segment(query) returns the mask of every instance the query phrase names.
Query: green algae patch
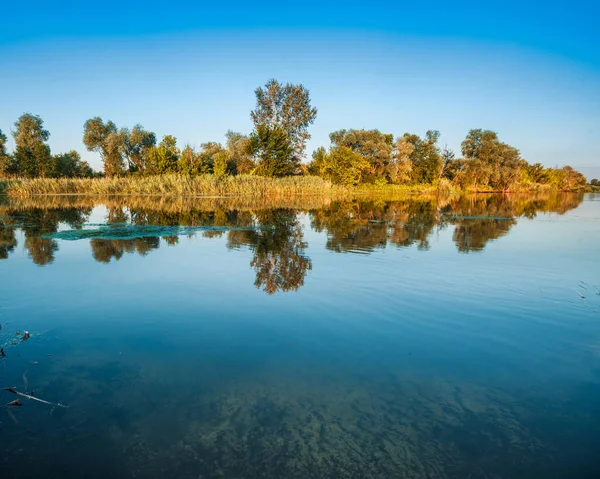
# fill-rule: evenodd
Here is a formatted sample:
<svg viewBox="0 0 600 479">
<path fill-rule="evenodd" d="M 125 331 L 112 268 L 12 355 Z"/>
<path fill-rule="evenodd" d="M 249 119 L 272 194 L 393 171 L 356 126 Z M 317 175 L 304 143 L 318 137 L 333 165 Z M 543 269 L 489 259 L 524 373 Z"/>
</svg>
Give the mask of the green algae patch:
<svg viewBox="0 0 600 479">
<path fill-rule="evenodd" d="M 112 224 L 105 224 L 91 228 L 87 226 L 80 229 L 65 230 L 43 235 L 42 238 L 53 239 L 58 239 L 68 241 L 74 241 L 86 239 L 125 240 L 140 238 L 174 236 L 187 236 L 196 234 L 198 232 L 217 232 L 241 230 L 252 230 L 265 229 L 265 227 L 243 227 L 238 228 L 223 226 L 184 226 L 150 225 Z"/>
</svg>

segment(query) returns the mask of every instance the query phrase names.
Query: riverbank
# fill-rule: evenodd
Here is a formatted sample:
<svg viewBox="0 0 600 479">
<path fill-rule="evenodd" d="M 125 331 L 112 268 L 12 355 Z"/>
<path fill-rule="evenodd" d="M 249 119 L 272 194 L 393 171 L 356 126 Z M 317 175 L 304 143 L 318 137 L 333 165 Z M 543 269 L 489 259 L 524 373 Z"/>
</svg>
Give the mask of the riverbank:
<svg viewBox="0 0 600 479">
<path fill-rule="evenodd" d="M 463 193 L 499 193 L 495 191 L 483 190 L 464 191 L 446 180 L 439 185 L 426 184 L 404 185 L 363 185 L 355 187 L 340 186 L 316 176 L 306 176 L 275 178 L 245 175 L 219 177 L 211 175 L 188 176 L 184 175 L 137 176 L 106 178 L 60 178 L 8 179 L 0 180 L 0 193 L 15 198 L 22 198 L 43 195 L 88 195 L 109 196 L 120 195 L 143 196 L 176 197 L 245 197 L 260 201 L 269 201 L 296 198 L 318 197 L 332 200 L 365 196 L 384 197 L 390 199 L 416 195 L 455 195 Z M 514 193 L 552 191 L 548 185 L 529 184 L 520 186 Z M 578 191 L 600 191 L 598 187 L 589 186 L 576 189 Z"/>
<path fill-rule="evenodd" d="M 295 198 L 319 197 L 329 199 L 340 199 L 357 196 L 374 195 L 389 197 L 403 197 L 409 195 L 434 195 L 438 193 L 439 188 L 433 185 L 396 185 L 349 187 L 340 186 L 316 176 L 305 176 L 274 178 L 246 175 L 218 177 L 213 175 L 188 176 L 184 175 L 162 175 L 158 176 L 101 178 L 90 179 L 80 178 L 71 179 L 63 178 L 59 179 L 45 178 L 0 180 L 0 192 L 10 197 L 17 198 L 44 195 L 87 195 L 110 196 L 119 195 L 177 197 L 243 197 L 266 201 Z"/>
</svg>

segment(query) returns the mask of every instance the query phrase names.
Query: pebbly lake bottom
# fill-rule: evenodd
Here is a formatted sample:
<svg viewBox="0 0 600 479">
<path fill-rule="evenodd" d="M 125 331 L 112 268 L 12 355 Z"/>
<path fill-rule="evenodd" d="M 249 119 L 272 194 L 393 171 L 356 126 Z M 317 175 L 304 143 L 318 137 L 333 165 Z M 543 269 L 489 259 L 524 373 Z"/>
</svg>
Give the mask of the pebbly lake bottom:
<svg viewBox="0 0 600 479">
<path fill-rule="evenodd" d="M 463 478 L 598 477 L 600 470 L 600 281 L 599 276 L 600 197 L 514 199 L 488 196 L 441 205 L 437 201 L 355 202 L 308 209 L 247 210 L 236 207 L 187 209 L 107 203 L 54 205 L 6 205 L 0 216 L 0 251 L 7 251 L 0 263 L 0 341 L 7 355 L 0 359 L 0 384 L 68 408 L 56 407 L 23 398 L 22 405 L 0 409 L 0 473 L 2 477 L 355 478 Z M 1 407 L 17 398 L 7 391 L 0 395 Z M 148 226 L 169 227 L 151 235 Z M 25 329 L 32 337 L 22 342 Z"/>
</svg>

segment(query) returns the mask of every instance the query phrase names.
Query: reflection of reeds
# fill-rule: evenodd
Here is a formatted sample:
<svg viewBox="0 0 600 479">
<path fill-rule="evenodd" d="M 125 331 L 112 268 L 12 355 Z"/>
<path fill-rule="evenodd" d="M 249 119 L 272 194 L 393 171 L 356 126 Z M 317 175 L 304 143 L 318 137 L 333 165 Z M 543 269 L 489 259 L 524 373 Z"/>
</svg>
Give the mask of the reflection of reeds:
<svg viewBox="0 0 600 479">
<path fill-rule="evenodd" d="M 268 199 L 252 197 L 222 198 L 208 198 L 173 196 L 162 196 L 88 195 L 42 195 L 26 197 L 12 197 L 5 202 L 11 211 L 27 210 L 33 208 L 44 210 L 68 208 L 90 208 L 101 204 L 109 209 L 117 209 L 126 208 L 130 210 L 151 211 L 181 215 L 194 211 L 210 212 L 219 211 L 251 211 L 284 208 L 288 209 L 307 210 L 322 208 L 331 205 L 332 199 L 320 196 L 292 197 L 288 198 Z M 0 203 L 0 216 L 2 216 L 2 203 Z"/>
</svg>

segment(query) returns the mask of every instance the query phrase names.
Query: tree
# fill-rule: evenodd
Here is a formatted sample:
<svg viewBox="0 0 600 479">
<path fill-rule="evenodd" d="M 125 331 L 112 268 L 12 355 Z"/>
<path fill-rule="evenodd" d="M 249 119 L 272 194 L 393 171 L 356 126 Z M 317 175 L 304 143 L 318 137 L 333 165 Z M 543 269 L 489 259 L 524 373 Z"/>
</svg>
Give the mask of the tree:
<svg viewBox="0 0 600 479">
<path fill-rule="evenodd" d="M 496 133 L 490 130 L 474 129 L 468 133 L 466 139 L 462 142 L 461 149 L 466 161 L 466 174 L 474 186 L 481 184 L 506 191 L 521 180 L 527 164 L 520 156 L 519 150 L 505 143 L 500 142 Z"/>
<path fill-rule="evenodd" d="M 229 130 L 226 134 L 226 146 L 230 156 L 231 168 L 233 174 L 250 174 L 256 166 L 252 158 L 251 143 L 250 139 L 248 136 Z"/>
<path fill-rule="evenodd" d="M 593 186 L 600 186 L 600 182 L 599 180 L 594 178 L 594 180 L 593 178 L 590 182 L 590 184 Z"/>
<path fill-rule="evenodd" d="M 393 148 L 393 135 L 381 133 L 379 130 L 363 130 L 342 130 L 336 131 L 330 134 L 330 139 L 334 149 L 342 147 L 346 147 L 359 154 L 368 162 L 369 166 L 364 172 L 366 177 L 361 176 L 361 180 L 367 182 L 373 182 L 379 178 L 390 179 L 390 167 L 393 162 L 392 156 Z"/>
<path fill-rule="evenodd" d="M 446 170 L 450 168 L 455 160 L 455 155 L 454 151 L 450 149 L 445 145 L 441 152 L 441 157 L 442 163 L 438 177 L 440 180 L 445 174 Z"/>
<path fill-rule="evenodd" d="M 88 151 L 94 151 L 100 153 L 104 166 L 104 172 L 109 177 L 122 174 L 124 169 L 124 161 L 121 153 L 122 147 L 122 137 L 120 137 L 115 124 L 110 120 L 104 123 L 100 117 L 96 117 L 86 121 L 84 125 L 84 132 L 83 141 Z"/>
<path fill-rule="evenodd" d="M 363 156 L 346 145 L 333 148 L 328 155 L 322 151 L 315 152 L 316 160 L 320 175 L 334 183 L 350 186 L 356 185 L 360 183 L 364 172 L 368 172 L 371 166 L 370 162 Z"/>
<path fill-rule="evenodd" d="M 213 175 L 220 177 L 228 175 L 230 172 L 230 153 L 226 150 L 221 150 L 214 155 L 213 160 Z"/>
<path fill-rule="evenodd" d="M 43 177 L 50 176 L 52 172 L 52 161 L 50 147 L 45 143 L 51 134 L 43 128 L 43 120 L 38 116 L 27 113 L 25 113 L 14 124 L 15 128 L 13 135 L 15 142 L 16 149 L 14 157 L 14 168 L 16 173 L 29 177 Z"/>
<path fill-rule="evenodd" d="M 127 128 L 122 128 L 119 132 L 119 136 L 122 142 L 122 148 L 123 154 L 128 164 L 129 172 L 138 171 L 145 171 L 147 154 L 150 149 L 156 145 L 156 135 L 152 132 L 145 130 L 141 124 L 136 124 L 130 132 Z"/>
<path fill-rule="evenodd" d="M 4 156 L 7 155 L 6 148 L 6 144 L 7 138 L 5 134 L 4 135 L 1 129 L 0 130 L 0 156 Z"/>
<path fill-rule="evenodd" d="M 265 124 L 258 124 L 255 131 L 252 133 L 250 138 L 253 155 L 257 161 L 256 174 L 266 176 L 283 176 L 295 173 L 299 163 L 299 159 L 295 154 L 294 149 L 287 133 L 282 127 Z"/>
<path fill-rule="evenodd" d="M 312 161 L 308 165 L 308 173 L 317 176 L 324 177 L 326 164 L 328 157 L 328 153 L 324 147 L 319 147 L 312 153 Z"/>
<path fill-rule="evenodd" d="M 255 90 L 256 100 L 256 108 L 250 113 L 256 129 L 261 125 L 267 125 L 272 128 L 279 127 L 286 132 L 295 154 L 299 159 L 303 156 L 307 140 L 311 138 L 307 128 L 315 121 L 317 114 L 317 109 L 311 106 L 309 91 L 302 85 L 295 85 L 288 83 L 284 86 L 274 79 L 270 79 L 265 85 L 264 90 L 261 86 Z"/>
<path fill-rule="evenodd" d="M 84 161 L 80 161 L 79 166 L 79 176 L 87 178 L 93 178 L 97 174 L 88 163 L 88 162 Z"/>
<path fill-rule="evenodd" d="M 534 183 L 544 183 L 544 181 L 546 170 L 541 163 L 531 164 L 527 165 L 526 170 L 527 176 L 530 181 Z"/>
<path fill-rule="evenodd" d="M 180 151 L 176 144 L 176 138 L 170 135 L 164 136 L 159 145 L 150 147 L 145 154 L 145 172 L 149 174 L 159 174 L 174 173 L 178 172 L 179 168 Z"/>
<path fill-rule="evenodd" d="M 12 173 L 12 164 L 11 157 L 7 154 L 6 149 L 6 144 L 7 138 L 0 129 L 0 177 L 5 176 Z"/>
<path fill-rule="evenodd" d="M 424 139 L 415 134 L 406 133 L 403 137 L 404 141 L 412 146 L 412 151 L 408 155 L 411 165 L 411 176 L 413 181 L 417 183 L 431 183 L 440 178 L 444 163 L 442 156 L 437 144 L 440 134 L 438 130 L 428 130 Z"/>
<path fill-rule="evenodd" d="M 393 160 L 387 169 L 390 182 L 398 184 L 407 183 L 411 180 L 412 174 L 412 162 L 411 155 L 414 150 L 414 145 L 407 141 L 406 137 L 399 137 L 396 141 L 393 153 Z"/>
<path fill-rule="evenodd" d="M 16 147 L 26 148 L 32 150 L 38 145 L 46 142 L 50 138 L 50 133 L 43 128 L 43 120 L 39 116 L 28 113 L 24 113 L 14 124 L 15 128 L 13 135 Z"/>
<path fill-rule="evenodd" d="M 87 163 L 81 161 L 80 155 L 76 151 L 72 150 L 70 152 L 52 156 L 52 172 L 51 176 L 59 178 L 62 177 L 79 177 L 90 176 Z"/>
<path fill-rule="evenodd" d="M 197 174 L 198 172 L 197 166 L 199 161 L 195 152 L 192 147 L 188 143 L 184 148 L 181 153 L 178 163 L 178 167 L 177 168 L 179 173 L 187 175 Z"/>
<path fill-rule="evenodd" d="M 562 172 L 563 180 L 560 188 L 567 190 L 571 190 L 581 186 L 585 186 L 587 182 L 585 176 L 568 165 L 567 165 L 562 168 Z"/>
<path fill-rule="evenodd" d="M 198 155 L 198 159 L 199 161 L 197 169 L 199 174 L 209 174 L 214 172 L 215 156 L 219 153 L 223 151 L 223 147 L 220 143 L 212 142 L 202 143 L 200 152 Z"/>
</svg>

